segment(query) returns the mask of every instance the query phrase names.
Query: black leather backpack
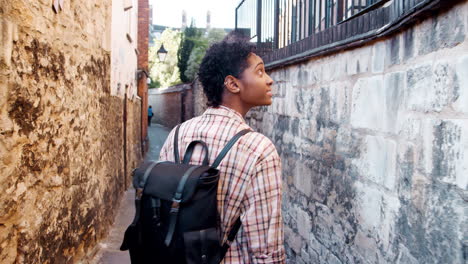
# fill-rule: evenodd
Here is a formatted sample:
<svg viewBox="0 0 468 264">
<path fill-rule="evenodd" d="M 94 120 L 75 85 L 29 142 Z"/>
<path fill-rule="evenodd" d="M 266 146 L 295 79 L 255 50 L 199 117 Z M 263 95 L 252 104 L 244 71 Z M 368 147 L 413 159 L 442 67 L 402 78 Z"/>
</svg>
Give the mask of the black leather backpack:
<svg viewBox="0 0 468 264">
<path fill-rule="evenodd" d="M 127 229 L 120 250 L 130 250 L 130 256 L 132 264 L 199 264 L 216 264 L 221 262 L 241 225 L 240 217 L 228 235 L 228 241 L 222 246 L 220 242 L 219 218 L 217 207 L 217 189 L 219 177 L 219 172 L 216 168 L 237 140 L 250 131 L 242 130 L 231 139 L 217 157 L 211 167 L 208 163 L 209 152 L 206 143 L 202 141 L 193 141 L 188 145 L 182 162 L 180 162 L 178 150 L 178 140 L 179 126 L 175 130 L 174 143 L 174 150 L 175 162 L 163 161 L 158 162 L 152 161 L 143 163 L 140 167 L 133 171 L 133 184 L 136 190 L 135 204 L 136 212 L 133 222 Z M 202 145 L 205 153 L 202 165 L 189 165 L 194 148 L 198 144 Z"/>
</svg>

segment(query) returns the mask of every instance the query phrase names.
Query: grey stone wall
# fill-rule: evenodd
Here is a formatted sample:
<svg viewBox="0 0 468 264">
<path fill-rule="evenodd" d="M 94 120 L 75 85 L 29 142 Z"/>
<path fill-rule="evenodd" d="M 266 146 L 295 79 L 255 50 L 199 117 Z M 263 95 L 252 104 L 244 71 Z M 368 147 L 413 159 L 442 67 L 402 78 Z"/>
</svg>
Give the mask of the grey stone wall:
<svg viewBox="0 0 468 264">
<path fill-rule="evenodd" d="M 289 263 L 466 263 L 468 255 L 467 207 L 468 161 L 468 43 L 466 39 L 468 28 L 468 4 L 466 1 L 386 38 L 355 49 L 313 59 L 307 62 L 273 70 L 271 74 L 276 83 L 273 105 L 250 112 L 247 118 L 250 124 L 273 140 L 282 158 L 284 187 L 283 207 L 285 227 L 285 237 Z"/>
<path fill-rule="evenodd" d="M 192 86 L 193 96 L 193 100 L 194 116 L 198 116 L 204 113 L 204 112 L 207 108 L 207 99 L 203 91 L 203 87 L 199 81 L 195 80 Z"/>
</svg>

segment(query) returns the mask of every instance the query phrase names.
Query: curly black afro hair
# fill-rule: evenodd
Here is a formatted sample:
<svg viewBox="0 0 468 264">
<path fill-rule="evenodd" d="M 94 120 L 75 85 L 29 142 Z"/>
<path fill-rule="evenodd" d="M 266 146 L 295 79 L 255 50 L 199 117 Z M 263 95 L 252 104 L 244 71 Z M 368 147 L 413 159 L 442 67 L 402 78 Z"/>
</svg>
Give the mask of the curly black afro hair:
<svg viewBox="0 0 468 264">
<path fill-rule="evenodd" d="M 255 52 L 255 45 L 248 42 L 248 39 L 242 37 L 239 33 L 233 32 L 220 42 L 213 44 L 207 51 L 200 65 L 198 76 L 208 100 L 208 106 L 218 107 L 222 102 L 222 96 L 224 89 L 225 76 L 231 75 L 237 78 L 241 78 L 242 73 L 248 66 L 247 60 L 250 54 L 251 53 Z"/>
</svg>

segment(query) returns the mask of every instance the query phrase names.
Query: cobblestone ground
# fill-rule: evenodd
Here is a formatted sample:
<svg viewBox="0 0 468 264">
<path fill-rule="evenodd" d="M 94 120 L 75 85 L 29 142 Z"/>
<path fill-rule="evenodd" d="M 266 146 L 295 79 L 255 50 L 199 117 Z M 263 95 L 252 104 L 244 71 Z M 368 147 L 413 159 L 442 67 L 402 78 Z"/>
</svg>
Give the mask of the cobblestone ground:
<svg viewBox="0 0 468 264">
<path fill-rule="evenodd" d="M 129 264 L 130 260 L 128 251 L 121 251 L 119 250 L 123 237 L 124 232 L 133 219 L 134 215 L 134 190 L 131 186 L 125 193 L 121 201 L 120 207 L 111 229 L 110 229 L 108 237 L 98 245 L 98 252 L 93 260 L 90 264 Z M 152 124 L 152 126 L 148 127 L 149 146 L 149 150 L 146 157 L 146 160 L 156 160 L 159 156 L 159 152 L 169 133 L 169 129 L 157 124 Z"/>
</svg>

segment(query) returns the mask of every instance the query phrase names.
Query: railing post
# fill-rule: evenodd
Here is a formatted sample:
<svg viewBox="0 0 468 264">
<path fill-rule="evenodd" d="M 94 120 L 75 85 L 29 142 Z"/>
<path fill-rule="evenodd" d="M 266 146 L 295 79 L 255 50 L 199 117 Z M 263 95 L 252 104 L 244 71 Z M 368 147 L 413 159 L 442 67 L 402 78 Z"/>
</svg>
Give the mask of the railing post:
<svg viewBox="0 0 468 264">
<path fill-rule="evenodd" d="M 238 8 L 239 8 L 238 6 L 235 10 L 235 30 L 239 29 L 238 28 Z"/>
<path fill-rule="evenodd" d="M 274 4 L 275 12 L 274 10 L 275 15 L 274 20 L 274 49 L 278 49 L 279 47 L 279 15 L 280 17 L 279 10 L 279 0 L 274 0 Z"/>
<path fill-rule="evenodd" d="M 262 34 L 261 30 L 262 24 L 261 25 L 262 19 L 262 0 L 257 0 L 257 46 L 260 46 L 262 40 L 261 39 Z"/>
<path fill-rule="evenodd" d="M 344 5 L 344 0 L 338 0 L 337 3 L 337 23 L 341 22 L 342 20 L 343 22 L 344 16 L 343 18 L 344 11 L 343 13 Z"/>
<path fill-rule="evenodd" d="M 308 36 L 313 35 L 311 34 L 315 33 L 315 24 L 316 14 L 316 10 L 315 6 L 316 6 L 315 0 L 309 0 L 309 22 L 308 20 L 309 25 L 309 29 Z"/>
</svg>

